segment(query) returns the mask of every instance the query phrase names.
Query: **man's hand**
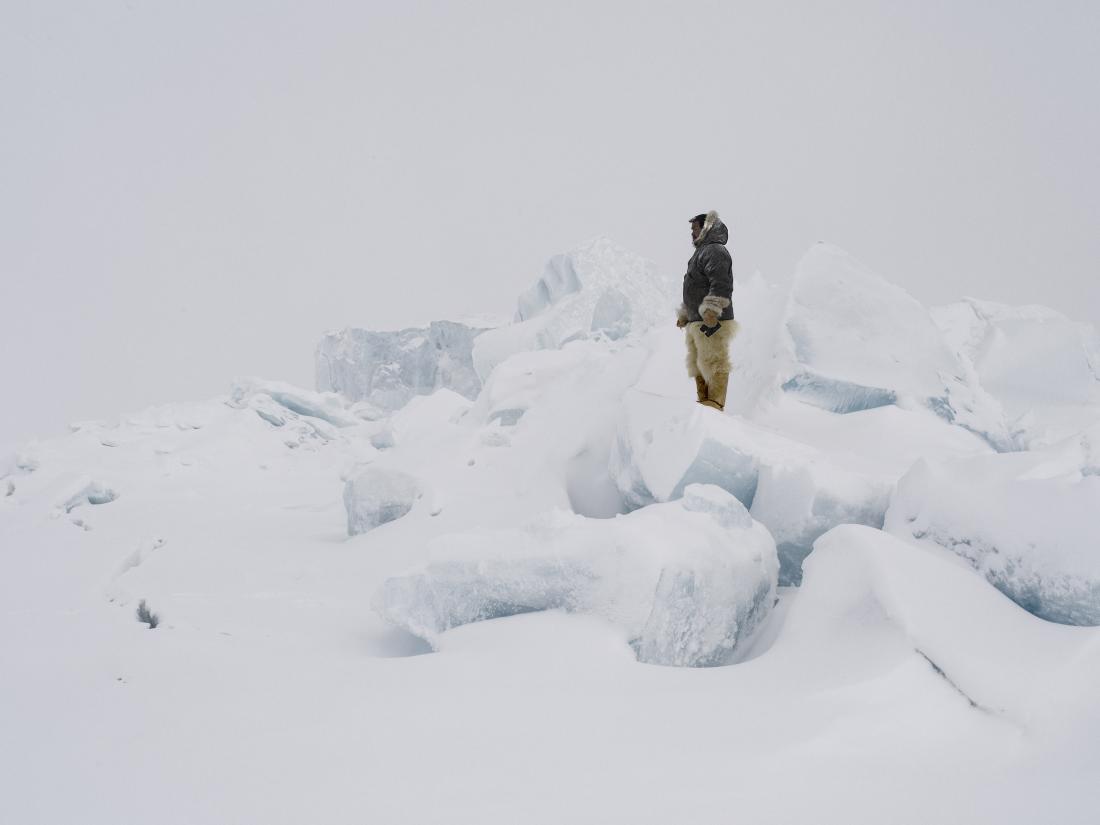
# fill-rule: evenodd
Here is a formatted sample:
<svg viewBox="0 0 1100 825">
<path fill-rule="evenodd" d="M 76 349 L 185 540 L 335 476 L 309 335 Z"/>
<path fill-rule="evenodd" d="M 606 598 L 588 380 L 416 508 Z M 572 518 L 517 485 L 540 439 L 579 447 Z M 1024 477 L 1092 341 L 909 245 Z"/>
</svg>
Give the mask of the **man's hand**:
<svg viewBox="0 0 1100 825">
<path fill-rule="evenodd" d="M 688 322 L 685 318 L 681 317 L 677 317 L 676 324 L 677 328 L 684 328 Z"/>
<path fill-rule="evenodd" d="M 718 322 L 718 315 L 713 311 L 708 309 L 702 313 L 703 325 L 709 328 L 714 327 Z"/>
</svg>

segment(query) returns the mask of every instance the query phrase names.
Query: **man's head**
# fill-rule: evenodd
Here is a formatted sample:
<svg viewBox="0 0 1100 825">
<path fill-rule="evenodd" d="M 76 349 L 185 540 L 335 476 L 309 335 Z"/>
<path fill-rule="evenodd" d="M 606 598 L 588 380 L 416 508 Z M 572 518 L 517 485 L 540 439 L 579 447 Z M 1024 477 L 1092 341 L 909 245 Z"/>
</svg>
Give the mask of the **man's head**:
<svg viewBox="0 0 1100 825">
<path fill-rule="evenodd" d="M 691 227 L 691 231 L 693 242 L 698 240 L 703 230 L 706 219 L 706 213 L 694 216 L 690 221 Z"/>
</svg>

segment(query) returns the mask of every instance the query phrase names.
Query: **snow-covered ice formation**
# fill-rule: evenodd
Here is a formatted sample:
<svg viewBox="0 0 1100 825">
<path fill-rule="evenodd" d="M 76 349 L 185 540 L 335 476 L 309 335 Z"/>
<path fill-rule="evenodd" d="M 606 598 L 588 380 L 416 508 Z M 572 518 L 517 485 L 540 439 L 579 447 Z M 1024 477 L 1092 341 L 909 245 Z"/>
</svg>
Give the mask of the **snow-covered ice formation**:
<svg viewBox="0 0 1100 825">
<path fill-rule="evenodd" d="M 474 343 L 473 358 L 478 374 L 484 379 L 510 355 L 522 351 L 559 348 L 568 342 L 594 337 L 616 340 L 647 330 L 652 324 L 667 319 L 674 290 L 668 279 L 659 274 L 652 263 L 603 237 L 549 259 L 541 278 L 519 297 L 514 323 L 485 332 Z"/>
<path fill-rule="evenodd" d="M 420 486 L 415 478 L 401 471 L 376 467 L 368 467 L 345 482 L 344 501 L 347 514 L 347 529 L 349 537 L 362 534 L 406 515 L 411 510 L 421 494 Z"/>
<path fill-rule="evenodd" d="M 840 416 L 780 398 L 761 423 L 738 416 L 722 415 L 686 400 L 656 397 L 642 390 L 627 391 L 610 458 L 611 473 L 629 509 L 678 498 L 689 483 L 713 483 L 737 497 L 773 533 L 780 554 L 780 584 L 797 584 L 801 577 L 800 566 L 817 537 L 838 524 L 852 523 L 881 528 L 893 484 L 917 458 L 928 455 L 949 456 L 990 452 L 989 446 L 973 434 L 948 425 L 929 411 L 884 407 Z"/>
<path fill-rule="evenodd" d="M 889 493 L 889 482 L 883 478 L 851 470 L 818 449 L 742 419 L 717 414 L 690 401 L 659 399 L 633 392 L 624 399 L 624 416 L 612 454 L 612 473 L 627 504 L 635 508 L 678 498 L 689 484 L 704 483 L 715 484 L 738 498 L 772 533 L 779 547 L 781 584 L 796 584 L 800 579 L 800 565 L 817 537 L 836 524 L 855 523 L 881 527 Z"/>
<path fill-rule="evenodd" d="M 478 421 L 490 424 L 496 422 L 505 427 L 515 426 L 528 410 L 538 406 L 559 382 L 570 379 L 589 366 L 596 355 L 591 348 L 580 345 L 569 345 L 560 349 L 518 353 L 505 360 L 494 369 L 472 411 Z"/>
<path fill-rule="evenodd" d="M 535 798 L 546 821 L 707 822 L 722 810 L 764 822 L 1087 822 L 1100 763 L 1100 629 L 1055 622 L 1097 623 L 1098 386 L 1095 332 L 1046 309 L 967 302 L 929 311 L 831 246 L 812 248 L 790 288 L 739 278 L 733 300 L 740 326 L 725 414 L 697 406 L 671 313 L 678 291 L 638 258 L 599 241 L 552 261 L 509 325 L 473 337 L 474 323 L 424 352 L 431 334 L 390 333 L 337 367 L 342 392 L 314 392 L 274 381 L 242 380 L 216 400 L 156 406 L 111 422 L 79 422 L 69 434 L 0 454 L 0 648 L 13 678 L 0 682 L 0 727 L 9 741 L 0 822 L 117 821 L 120 810 L 157 810 L 169 798 L 180 821 L 437 821 L 458 810 L 487 823 L 523 820 Z M 775 809 L 777 787 L 794 774 L 805 788 Z M 39 794 L 43 775 L 63 781 L 66 794 Z M 134 615 L 140 603 L 161 618 L 154 632 Z M 429 794 L 408 776 L 449 777 Z M 596 787 L 581 803 L 557 787 Z M 301 785 L 326 791 L 304 799 Z"/>
<path fill-rule="evenodd" d="M 895 534 L 942 546 L 962 557 L 996 587 L 1022 607 L 1040 617 L 1067 624 L 1100 625 L 1100 459 L 1100 427 L 1095 427 L 1056 446 L 1039 451 L 961 458 L 945 462 L 919 461 L 899 482 L 886 517 L 886 529 Z"/>
<path fill-rule="evenodd" d="M 899 403 L 925 405 L 949 421 L 987 438 L 999 450 L 1015 449 L 1020 446 L 1006 425 L 1001 405 L 985 391 L 948 342 L 929 311 L 903 289 L 881 278 L 842 250 L 827 244 L 815 244 L 799 263 L 791 292 L 785 327 L 794 354 L 793 374 L 783 382 L 783 390 L 838 414 Z"/>
<path fill-rule="evenodd" d="M 356 425 L 361 421 L 351 410 L 343 396 L 330 392 L 313 392 L 282 382 L 253 379 L 245 379 L 235 382 L 231 389 L 229 404 L 254 409 L 260 417 L 278 428 L 297 418 L 320 420 L 334 427 L 346 427 Z"/>
<path fill-rule="evenodd" d="M 599 615 L 622 627 L 641 661 L 663 665 L 700 666 L 724 664 L 767 615 L 774 601 L 778 564 L 773 540 L 734 497 L 714 486 L 689 486 L 680 502 L 659 505 L 611 520 L 591 519 L 560 512 L 523 529 L 451 536 L 438 540 L 430 563 L 386 581 L 373 599 L 376 609 L 391 622 L 432 643 L 446 630 L 469 623 L 539 610 L 562 610 Z"/>
<path fill-rule="evenodd" d="M 801 562 L 818 536 L 834 526 L 850 522 L 881 528 L 892 487 L 918 458 L 944 459 L 1018 450 L 1094 423 L 1100 413 L 1100 383 L 1096 375 L 1096 336 L 1090 329 L 1043 308 L 1013 309 L 971 301 L 932 312 L 836 247 L 818 243 L 802 258 L 789 293 L 770 287 L 757 277 L 737 286 L 733 299 L 743 328 L 732 347 L 733 366 L 727 415 L 717 415 L 692 405 L 672 331 L 651 335 L 651 355 L 636 386 L 625 394 L 611 457 L 611 473 L 629 509 L 676 498 L 688 483 L 714 483 L 737 496 L 775 535 L 782 564 L 781 584 L 798 584 Z M 1021 364 L 1021 375 L 1013 376 L 1011 363 Z"/>
<path fill-rule="evenodd" d="M 995 303 L 971 299 L 931 310 L 950 346 L 985 389 L 999 400 L 1015 429 L 1033 446 L 1046 446 L 1100 421 L 1100 338 L 1093 327 L 1072 321 L 1056 311 L 1040 306 L 1012 307 Z"/>
<path fill-rule="evenodd" d="M 475 340 L 486 329 L 452 321 L 434 321 L 426 328 L 414 328 L 391 332 L 350 328 L 326 334 L 319 343 L 316 352 L 316 381 L 319 391 L 337 391 L 353 401 L 367 401 L 384 410 L 398 409 L 415 395 L 427 394 L 441 388 L 448 388 L 470 399 L 475 398 L 481 388 L 481 381 L 473 365 L 472 354 Z"/>
<path fill-rule="evenodd" d="M 866 527 L 847 525 L 835 528 L 817 540 L 799 596 L 787 616 L 780 639 L 771 652 L 781 658 L 791 653 L 811 668 L 818 663 L 838 680 L 871 679 L 876 670 L 883 674 L 905 662 L 935 674 L 946 693 L 955 693 L 975 710 L 1014 724 L 1034 724 L 1040 719 L 1058 715 L 1060 702 L 1078 705 L 1089 700 L 1080 683 L 1100 675 L 1100 651 L 1093 632 L 1050 624 L 1025 613 L 984 583 L 959 559 L 935 547 L 931 550 Z"/>
<path fill-rule="evenodd" d="M 59 506 L 66 513 L 70 513 L 76 508 L 84 504 L 99 505 L 109 503 L 118 498 L 118 493 L 107 484 L 99 480 L 89 479 L 82 480 L 75 485 L 76 489 L 61 502 Z"/>
</svg>

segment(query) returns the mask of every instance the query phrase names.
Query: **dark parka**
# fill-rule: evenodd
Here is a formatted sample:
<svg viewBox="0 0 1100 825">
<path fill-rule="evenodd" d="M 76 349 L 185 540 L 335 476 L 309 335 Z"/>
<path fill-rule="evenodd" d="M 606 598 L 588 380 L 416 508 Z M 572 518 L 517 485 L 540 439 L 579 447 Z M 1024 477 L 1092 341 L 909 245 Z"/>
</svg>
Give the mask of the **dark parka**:
<svg viewBox="0 0 1100 825">
<path fill-rule="evenodd" d="M 696 249 L 689 261 L 683 284 L 683 303 L 679 310 L 680 318 L 688 322 L 702 321 L 702 312 L 708 309 L 714 310 L 721 321 L 733 320 L 734 315 L 731 303 L 733 284 L 731 255 L 725 246 L 728 239 L 728 230 L 718 217 L 717 212 L 707 213 L 703 229 L 695 243 Z"/>
</svg>

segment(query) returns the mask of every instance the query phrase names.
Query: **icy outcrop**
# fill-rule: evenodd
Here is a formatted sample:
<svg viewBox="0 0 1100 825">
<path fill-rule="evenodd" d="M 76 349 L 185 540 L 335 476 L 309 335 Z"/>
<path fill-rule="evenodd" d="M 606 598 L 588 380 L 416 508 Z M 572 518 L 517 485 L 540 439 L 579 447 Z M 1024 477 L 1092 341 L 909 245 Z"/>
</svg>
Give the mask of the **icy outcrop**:
<svg viewBox="0 0 1100 825">
<path fill-rule="evenodd" d="M 688 484 L 697 483 L 714 484 L 732 494 L 746 507 L 751 507 L 756 493 L 761 453 L 784 448 L 784 439 L 763 432 L 743 419 L 721 415 L 687 400 L 663 398 L 632 390 L 623 398 L 623 415 L 611 454 L 611 472 L 628 506 L 634 509 L 679 498 Z"/>
<path fill-rule="evenodd" d="M 924 405 L 948 421 L 980 434 L 1000 451 L 1021 447 L 1018 436 L 1008 428 L 1002 407 L 981 385 L 973 371 L 951 347 L 929 311 L 906 291 L 882 279 L 842 250 L 819 242 L 802 258 L 795 273 L 785 325 L 794 360 L 783 390 L 824 409 L 844 413 L 896 403 Z"/>
<path fill-rule="evenodd" d="M 482 386 L 481 380 L 474 368 L 472 354 L 475 341 L 486 329 L 450 321 L 434 321 L 426 328 L 414 328 L 391 332 L 380 332 L 351 328 L 326 334 L 316 349 L 316 380 L 319 391 L 336 391 L 353 401 L 366 401 L 383 410 L 398 409 L 414 396 L 430 393 L 441 388 L 448 388 L 471 400 L 476 397 Z"/>
<path fill-rule="evenodd" d="M 1085 404 L 1100 401 L 1100 341 L 1093 326 L 1072 321 L 1054 310 L 1040 306 L 1013 307 L 991 302 L 968 299 L 958 303 L 933 309 L 932 314 L 953 348 L 972 363 L 983 385 L 1006 404 L 1030 404 L 1040 399 L 1047 403 Z"/>
<path fill-rule="evenodd" d="M 845 414 L 897 404 L 898 399 L 897 393 L 893 390 L 880 387 L 871 387 L 810 373 L 798 373 L 782 384 L 782 390 L 796 395 L 804 402 L 835 413 Z"/>
<path fill-rule="evenodd" d="M 1033 446 L 1048 445 L 1100 420 L 1100 337 L 1091 325 L 1074 322 L 1057 312 L 1042 306 L 1011 307 L 995 303 L 969 299 L 931 311 L 951 347 L 980 380 L 982 386 L 997 398 L 1016 427 L 1025 432 Z"/>
<path fill-rule="evenodd" d="M 230 408 L 249 410 L 273 429 L 288 448 L 318 449 L 330 443 L 346 440 L 343 433 L 350 430 L 359 435 L 371 438 L 381 435 L 386 427 L 384 422 L 374 420 L 376 411 L 368 405 L 352 404 L 338 394 L 313 392 L 287 383 L 256 379 L 243 379 L 234 383 L 226 403 Z M 201 428 L 208 425 L 209 412 L 199 409 L 183 420 L 191 427 Z M 185 426 L 171 411 L 154 409 L 145 414 L 155 413 L 154 421 L 170 421 L 180 428 Z"/>
<path fill-rule="evenodd" d="M 553 392 L 556 384 L 576 376 L 594 361 L 604 362 L 603 354 L 594 352 L 583 344 L 573 344 L 561 349 L 519 353 L 502 362 L 493 372 L 473 407 L 472 414 L 479 423 L 495 423 L 507 427 L 516 425 L 527 411 L 538 404 L 549 392 Z"/>
<path fill-rule="evenodd" d="M 598 615 L 623 628 L 642 662 L 681 666 L 708 666 L 728 662 L 773 606 L 778 565 L 773 541 L 765 528 L 754 523 L 737 499 L 714 487 L 691 486 L 681 501 L 652 507 L 614 519 L 590 519 L 561 511 L 524 529 L 480 532 L 440 538 L 430 563 L 386 581 L 373 598 L 374 608 L 391 622 L 431 642 L 448 629 L 472 622 L 533 611 L 557 609 Z"/>
<path fill-rule="evenodd" d="M 301 417 L 316 419 L 338 428 L 358 425 L 362 420 L 350 410 L 344 398 L 332 393 L 314 392 L 282 382 L 253 379 L 238 380 L 231 387 L 229 405 L 239 408 L 250 407 L 272 425 L 280 427 Z"/>
<path fill-rule="evenodd" d="M 757 491 L 752 507 L 753 517 L 768 526 L 776 542 L 781 565 L 780 584 L 798 585 L 802 578 L 802 563 L 811 551 L 816 540 L 830 529 L 842 524 L 856 524 L 876 528 L 882 527 L 889 500 L 890 486 L 884 479 L 850 472 L 819 459 L 801 465 L 782 462 L 772 462 L 761 468 Z"/>
<path fill-rule="evenodd" d="M 486 379 L 496 366 L 515 352 L 559 348 L 569 341 L 599 336 L 614 340 L 647 330 L 654 322 L 670 318 L 675 290 L 670 282 L 658 274 L 652 263 L 618 246 L 605 237 L 588 243 L 568 253 L 552 257 L 539 280 L 519 297 L 514 324 L 484 332 L 474 343 L 473 361 L 482 380 Z"/>
<path fill-rule="evenodd" d="M 409 513 L 421 494 L 420 485 L 414 477 L 398 470 L 369 467 L 345 482 L 344 499 L 347 516 L 347 528 L 349 536 L 361 534 L 402 517 Z"/>
<path fill-rule="evenodd" d="M 841 523 L 857 523 L 881 528 L 892 481 L 886 474 L 857 473 L 835 462 L 823 452 L 737 417 L 721 415 L 691 402 L 656 397 L 633 391 L 624 400 L 624 413 L 611 455 L 611 473 L 627 505 L 633 509 L 678 498 L 690 484 L 704 483 L 719 486 L 751 509 L 753 517 L 770 529 L 777 543 L 781 565 L 780 584 L 797 584 L 801 578 L 801 563 L 819 535 Z"/>
<path fill-rule="evenodd" d="M 91 479 L 83 479 L 73 486 L 77 488 L 58 505 L 68 514 L 75 508 L 85 504 L 100 505 L 112 502 L 118 498 L 118 493 L 109 485 L 99 480 Z"/>
<path fill-rule="evenodd" d="M 920 461 L 898 484 L 885 519 L 885 529 L 900 536 L 937 544 L 960 556 L 1013 601 L 1039 617 L 1066 624 L 1100 625 L 1100 509 L 1100 427 L 1044 451 L 974 457 L 944 462 Z"/>
<path fill-rule="evenodd" d="M 847 525 L 836 528 L 818 539 L 806 564 L 805 581 L 786 618 L 780 638 L 767 655 L 796 660 L 800 673 L 839 685 L 871 679 L 887 671 L 894 672 L 907 660 L 927 675 L 929 688 L 956 695 L 981 712 L 1031 724 L 1055 702 L 1051 686 L 1081 677 L 1079 666 L 1094 667 L 1095 657 L 1080 630 L 1042 622 L 1015 607 L 978 578 L 961 561 L 937 548 L 923 548 L 871 528 Z"/>
</svg>

